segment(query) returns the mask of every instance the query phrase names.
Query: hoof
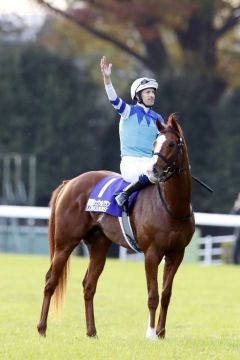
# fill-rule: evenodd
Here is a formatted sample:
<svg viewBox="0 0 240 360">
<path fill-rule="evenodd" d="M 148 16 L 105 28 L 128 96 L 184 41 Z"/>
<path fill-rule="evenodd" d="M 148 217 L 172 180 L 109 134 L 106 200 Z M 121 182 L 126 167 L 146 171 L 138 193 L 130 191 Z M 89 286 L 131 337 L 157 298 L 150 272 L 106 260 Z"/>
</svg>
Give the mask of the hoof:
<svg viewBox="0 0 240 360">
<path fill-rule="evenodd" d="M 98 339 L 97 333 L 91 333 L 93 334 L 87 333 L 87 336 L 90 338 L 94 339 Z"/>
<path fill-rule="evenodd" d="M 164 338 L 165 340 L 165 332 L 159 332 L 161 333 L 157 333 L 158 338 L 163 340 Z"/>
<path fill-rule="evenodd" d="M 46 327 L 43 327 L 39 325 L 37 327 L 38 332 L 41 337 L 46 337 Z"/>
<path fill-rule="evenodd" d="M 146 338 L 151 341 L 155 340 L 157 337 L 157 336 L 156 332 L 154 328 L 148 327 L 146 334 Z"/>
</svg>

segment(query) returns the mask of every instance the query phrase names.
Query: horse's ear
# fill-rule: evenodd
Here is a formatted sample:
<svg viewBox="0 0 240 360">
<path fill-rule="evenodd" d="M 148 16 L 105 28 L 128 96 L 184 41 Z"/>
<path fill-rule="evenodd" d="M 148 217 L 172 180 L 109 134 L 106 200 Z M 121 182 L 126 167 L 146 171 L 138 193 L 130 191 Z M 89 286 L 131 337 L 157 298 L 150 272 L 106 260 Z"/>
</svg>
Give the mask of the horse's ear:
<svg viewBox="0 0 240 360">
<path fill-rule="evenodd" d="M 179 126 L 175 116 L 175 114 L 171 114 L 168 119 L 167 124 L 167 126 L 169 126 L 173 128 L 176 132 L 177 132 L 181 131 L 179 130 Z"/>
<path fill-rule="evenodd" d="M 159 132 L 160 132 L 165 129 L 165 127 L 158 118 L 156 121 L 156 126 Z"/>
</svg>

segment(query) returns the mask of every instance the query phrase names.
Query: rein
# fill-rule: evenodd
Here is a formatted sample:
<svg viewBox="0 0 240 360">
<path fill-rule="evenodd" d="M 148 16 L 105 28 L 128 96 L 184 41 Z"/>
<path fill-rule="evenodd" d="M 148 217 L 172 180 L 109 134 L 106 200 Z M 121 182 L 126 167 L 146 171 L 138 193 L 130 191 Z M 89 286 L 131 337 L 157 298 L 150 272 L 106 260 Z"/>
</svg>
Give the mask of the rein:
<svg viewBox="0 0 240 360">
<path fill-rule="evenodd" d="M 177 220 L 183 221 L 187 221 L 193 216 L 193 212 L 191 209 L 191 213 L 189 215 L 183 216 L 176 216 L 168 207 L 163 197 L 162 190 L 161 192 L 160 182 L 158 182 L 157 185 L 159 195 L 162 203 L 167 213 L 172 217 Z"/>
</svg>

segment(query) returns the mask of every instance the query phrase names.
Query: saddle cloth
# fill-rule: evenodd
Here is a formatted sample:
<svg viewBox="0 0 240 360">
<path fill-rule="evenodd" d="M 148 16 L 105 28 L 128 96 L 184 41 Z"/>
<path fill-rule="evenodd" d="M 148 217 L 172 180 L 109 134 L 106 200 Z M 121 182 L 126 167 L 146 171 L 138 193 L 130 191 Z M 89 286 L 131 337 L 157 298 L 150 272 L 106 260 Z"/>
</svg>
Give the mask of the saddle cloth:
<svg viewBox="0 0 240 360">
<path fill-rule="evenodd" d="M 116 194 L 122 191 L 129 183 L 123 180 L 123 178 L 119 175 L 113 175 L 105 177 L 98 182 L 92 190 L 85 208 L 85 211 L 98 212 L 102 212 L 113 216 L 118 217 L 122 215 L 122 211 L 116 202 L 115 198 Z M 129 209 L 133 201 L 137 195 L 137 192 L 135 192 L 130 196 L 129 201 L 128 207 Z"/>
</svg>

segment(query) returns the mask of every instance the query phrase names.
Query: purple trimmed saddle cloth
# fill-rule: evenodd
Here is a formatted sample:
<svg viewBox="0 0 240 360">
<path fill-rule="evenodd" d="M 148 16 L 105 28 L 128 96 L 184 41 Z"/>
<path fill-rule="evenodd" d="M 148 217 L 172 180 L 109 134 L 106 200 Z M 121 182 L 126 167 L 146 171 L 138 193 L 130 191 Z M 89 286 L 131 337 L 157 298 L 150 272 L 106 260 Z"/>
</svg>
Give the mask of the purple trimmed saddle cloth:
<svg viewBox="0 0 240 360">
<path fill-rule="evenodd" d="M 108 176 L 100 180 L 92 190 L 85 208 L 85 211 L 98 212 L 103 212 L 113 216 L 119 217 L 122 213 L 122 211 L 116 202 L 115 198 L 116 194 L 122 191 L 129 183 L 124 181 L 122 177 L 117 175 Z M 133 201 L 137 195 L 137 192 L 135 192 L 130 196 L 128 205 L 129 209 Z"/>
</svg>

